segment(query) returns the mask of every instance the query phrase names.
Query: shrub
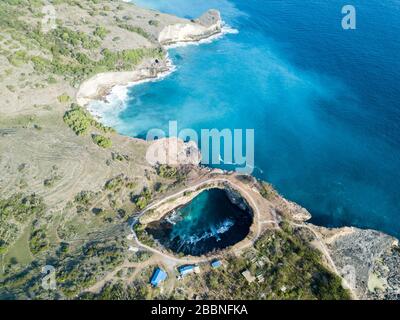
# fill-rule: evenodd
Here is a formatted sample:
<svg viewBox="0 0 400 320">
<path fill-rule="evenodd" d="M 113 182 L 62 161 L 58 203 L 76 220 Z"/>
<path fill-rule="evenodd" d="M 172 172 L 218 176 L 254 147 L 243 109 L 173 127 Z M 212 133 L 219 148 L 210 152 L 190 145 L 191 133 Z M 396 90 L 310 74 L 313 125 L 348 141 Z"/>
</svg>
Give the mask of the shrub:
<svg viewBox="0 0 400 320">
<path fill-rule="evenodd" d="M 73 107 L 72 109 L 66 112 L 63 118 L 64 122 L 78 135 L 81 135 L 86 133 L 90 127 L 91 121 L 86 111 L 79 107 Z"/>
<path fill-rule="evenodd" d="M 57 98 L 60 103 L 68 103 L 70 100 L 71 99 L 70 96 L 65 93 L 61 94 L 63 95 L 58 96 L 58 98 Z"/>
<path fill-rule="evenodd" d="M 177 168 L 176 167 L 172 167 L 168 165 L 162 164 L 164 165 L 159 165 L 157 168 L 157 173 L 160 177 L 169 179 L 176 178 L 179 176 L 179 172 Z"/>
<path fill-rule="evenodd" d="M 66 112 L 63 118 L 64 122 L 78 135 L 82 135 L 87 133 L 88 129 L 92 126 L 100 130 L 105 133 L 114 132 L 114 129 L 105 126 L 100 123 L 93 118 L 88 111 L 79 106 L 73 103 L 70 110 Z"/>
<path fill-rule="evenodd" d="M 112 143 L 110 138 L 97 134 L 93 134 L 92 136 L 92 140 L 99 146 L 103 148 L 108 148 L 112 146 Z"/>
<path fill-rule="evenodd" d="M 149 25 L 157 27 L 159 26 L 159 22 L 156 20 L 150 20 L 148 21 Z"/>
<path fill-rule="evenodd" d="M 8 57 L 9 62 L 13 65 L 17 67 L 18 67 L 28 62 L 29 60 L 28 56 L 26 51 L 20 50 L 18 51 L 15 52 L 15 53 Z"/>
<path fill-rule="evenodd" d="M 109 32 L 107 29 L 101 26 L 98 26 L 93 33 L 93 35 L 94 35 L 102 39 L 103 41 Z"/>
<path fill-rule="evenodd" d="M 123 185 L 123 176 L 121 175 L 118 176 L 113 178 L 107 181 L 104 187 L 107 190 L 115 190 L 119 188 Z"/>
<path fill-rule="evenodd" d="M 39 253 L 43 251 L 48 248 L 49 244 L 49 243 L 46 237 L 46 230 L 43 228 L 38 228 L 40 229 L 33 230 L 31 234 L 29 242 L 29 246 L 31 251 L 34 255 Z"/>
</svg>

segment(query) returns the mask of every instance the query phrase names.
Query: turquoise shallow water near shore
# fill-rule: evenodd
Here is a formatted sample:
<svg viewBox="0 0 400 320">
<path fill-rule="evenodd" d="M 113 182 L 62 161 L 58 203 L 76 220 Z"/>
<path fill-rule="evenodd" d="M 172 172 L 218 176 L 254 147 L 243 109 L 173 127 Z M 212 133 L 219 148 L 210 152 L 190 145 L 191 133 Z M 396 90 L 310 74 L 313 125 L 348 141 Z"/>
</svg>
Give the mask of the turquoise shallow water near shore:
<svg viewBox="0 0 400 320">
<path fill-rule="evenodd" d="M 209 8 L 219 8 L 225 21 L 240 33 L 228 35 L 210 44 L 171 49 L 170 55 L 178 70 L 162 81 L 139 85 L 129 90 L 126 109 L 105 120 L 123 134 L 142 137 L 152 127 L 167 129 L 169 120 L 177 120 L 179 128 L 255 128 L 255 175 L 270 182 L 285 196 L 311 210 L 314 223 L 330 226 L 352 225 L 377 229 L 400 237 L 400 107 L 400 39 L 400 10 L 397 1 L 352 1 L 357 10 L 357 31 L 345 31 L 341 29 L 341 13 L 342 1 L 334 0 L 329 1 L 205 0 L 134 1 L 141 5 L 186 17 L 196 17 Z"/>
</svg>

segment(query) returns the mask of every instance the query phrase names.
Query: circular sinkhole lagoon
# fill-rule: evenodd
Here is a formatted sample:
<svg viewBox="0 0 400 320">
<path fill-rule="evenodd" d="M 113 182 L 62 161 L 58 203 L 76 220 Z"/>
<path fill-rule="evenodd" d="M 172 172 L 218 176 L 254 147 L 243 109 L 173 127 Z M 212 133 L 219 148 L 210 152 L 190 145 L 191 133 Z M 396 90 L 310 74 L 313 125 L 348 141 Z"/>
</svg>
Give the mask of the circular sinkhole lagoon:
<svg viewBox="0 0 400 320">
<path fill-rule="evenodd" d="M 249 232 L 253 217 L 251 210 L 242 198 L 239 198 L 237 194 L 228 194 L 225 190 L 219 189 L 211 189 L 202 192 L 186 205 L 178 208 L 167 214 L 160 220 L 147 224 L 146 231 L 156 239 L 164 246 L 176 253 L 181 253 L 188 255 L 199 256 L 210 252 L 228 247 L 244 239 Z"/>
</svg>

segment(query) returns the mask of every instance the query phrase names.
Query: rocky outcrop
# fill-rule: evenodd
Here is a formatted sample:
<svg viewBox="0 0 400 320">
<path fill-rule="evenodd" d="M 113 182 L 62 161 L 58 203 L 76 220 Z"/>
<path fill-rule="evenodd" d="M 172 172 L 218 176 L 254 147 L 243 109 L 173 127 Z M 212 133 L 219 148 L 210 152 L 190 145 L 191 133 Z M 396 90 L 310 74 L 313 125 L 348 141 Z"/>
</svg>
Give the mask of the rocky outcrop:
<svg viewBox="0 0 400 320">
<path fill-rule="evenodd" d="M 240 193 L 235 190 L 234 190 L 228 186 L 224 189 L 228 198 L 231 202 L 232 203 L 244 211 L 250 210 L 250 209 L 247 203 Z"/>
<path fill-rule="evenodd" d="M 163 45 L 168 45 L 175 44 L 181 42 L 188 42 L 199 41 L 203 39 L 208 38 L 212 36 L 221 32 L 222 28 L 222 22 L 221 17 L 219 11 L 211 9 L 204 14 L 199 18 L 186 23 L 180 23 L 167 26 L 160 32 L 158 39 L 159 43 Z"/>
<path fill-rule="evenodd" d="M 352 288 L 359 299 L 400 299 L 400 250 L 397 239 L 390 236 L 374 230 L 363 230 L 356 228 L 327 229 L 320 227 L 319 231 L 323 237 L 338 270 L 340 274 Z"/>
<path fill-rule="evenodd" d="M 172 166 L 187 165 L 198 165 L 201 160 L 201 154 L 195 142 L 194 141 L 190 141 L 186 143 L 182 140 L 175 137 L 165 138 L 153 141 L 148 148 L 146 154 L 146 159 L 149 164 L 153 166 L 160 164 L 164 164 Z"/>
<path fill-rule="evenodd" d="M 122 72 L 112 72 L 100 73 L 82 83 L 76 95 L 76 100 L 79 105 L 86 106 L 95 100 L 103 100 L 114 86 L 124 86 L 135 83 L 138 83 L 145 80 L 149 80 L 161 77 L 169 72 L 171 68 L 170 61 L 167 59 L 158 60 L 154 59 L 145 59 L 135 70 Z"/>
<path fill-rule="evenodd" d="M 181 196 L 161 204 L 152 210 L 147 211 L 144 215 L 140 217 L 140 223 L 146 225 L 155 221 L 159 221 L 167 214 L 178 208 L 183 206 L 187 204 L 191 201 L 198 195 L 203 191 L 201 190 L 196 192 L 192 192 Z"/>
</svg>

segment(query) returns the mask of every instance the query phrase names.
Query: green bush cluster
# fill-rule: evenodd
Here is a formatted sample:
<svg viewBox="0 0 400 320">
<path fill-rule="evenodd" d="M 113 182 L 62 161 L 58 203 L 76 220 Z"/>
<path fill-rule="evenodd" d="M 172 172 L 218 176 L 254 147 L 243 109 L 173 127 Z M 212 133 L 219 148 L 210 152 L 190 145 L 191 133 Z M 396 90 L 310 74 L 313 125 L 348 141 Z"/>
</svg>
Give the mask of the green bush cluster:
<svg viewBox="0 0 400 320">
<path fill-rule="evenodd" d="M 2 30 L 6 30 L 21 44 L 29 50 L 33 49 L 40 50 L 41 54 L 30 55 L 24 50 L 13 52 L 7 51 L 6 55 L 11 63 L 16 66 L 31 62 L 38 73 L 47 73 L 60 76 L 76 87 L 84 80 L 95 74 L 108 71 L 120 71 L 131 70 L 145 58 L 162 58 L 165 54 L 162 47 L 125 50 L 118 52 L 112 52 L 106 49 L 101 50 L 101 43 L 108 32 L 104 26 L 97 26 L 92 34 L 73 30 L 57 21 L 57 27 L 49 32 L 43 33 L 40 24 L 32 24 L 29 19 L 21 19 L 26 13 L 25 6 L 29 7 L 30 12 L 35 12 L 34 8 L 39 1 L 8 0 L 0 2 L 0 26 Z M 151 40 L 151 36 L 142 29 L 137 27 L 122 25 L 122 28 L 129 29 Z M 79 1 L 65 0 L 58 0 L 80 6 Z M 102 55 L 100 59 L 91 58 L 93 53 Z"/>
<path fill-rule="evenodd" d="M 124 182 L 123 175 L 119 175 L 111 179 L 106 182 L 104 187 L 106 190 L 115 191 L 116 191 L 122 187 Z"/>
<path fill-rule="evenodd" d="M 91 126 L 105 133 L 110 133 L 115 131 L 112 128 L 104 126 L 93 118 L 90 113 L 81 107 L 73 103 L 70 110 L 65 113 L 63 119 L 66 124 L 78 135 L 82 135 L 87 133 L 87 132 Z"/>
<path fill-rule="evenodd" d="M 99 279 L 103 277 L 105 273 L 115 268 L 124 261 L 124 251 L 122 247 L 117 244 L 108 241 L 107 243 L 96 242 L 85 245 L 82 249 L 81 254 L 69 259 L 57 268 L 58 271 L 56 276 L 57 284 L 59 284 L 63 293 L 68 297 L 72 297 L 79 293 L 86 288 L 94 284 Z"/>
<path fill-rule="evenodd" d="M 75 196 L 74 201 L 78 204 L 86 207 L 90 205 L 95 197 L 96 197 L 96 193 L 92 191 L 81 191 Z"/>
<path fill-rule="evenodd" d="M 43 183 L 45 187 L 53 187 L 56 182 L 60 180 L 61 180 L 62 177 L 58 175 L 54 175 L 49 178 L 45 179 Z"/>
<path fill-rule="evenodd" d="M 106 49 L 102 50 L 102 58 L 98 60 L 93 60 L 86 54 L 79 49 L 82 48 L 89 50 L 94 49 L 99 47 L 97 40 L 90 41 L 86 35 L 79 34 L 74 37 L 74 33 L 70 31 L 69 33 L 56 32 L 49 39 L 44 39 L 41 32 L 33 34 L 43 47 L 47 48 L 53 52 L 53 60 L 42 59 L 31 59 L 34 65 L 35 69 L 39 72 L 47 71 L 70 79 L 72 84 L 78 84 L 84 79 L 101 72 L 131 70 L 143 59 L 147 57 L 152 58 L 161 58 L 164 54 L 162 48 L 148 48 L 132 49 L 115 52 Z M 102 35 L 105 33 L 100 30 L 98 33 Z"/>
<path fill-rule="evenodd" d="M 98 26 L 93 33 L 93 35 L 98 37 L 103 40 L 104 40 L 107 35 L 110 32 L 107 29 L 102 26 Z"/>
<path fill-rule="evenodd" d="M 75 31 L 65 27 L 59 26 L 54 30 L 52 32 L 52 36 L 55 41 L 63 42 L 61 43 L 66 44 L 70 44 L 73 48 L 78 49 L 76 48 L 92 49 L 100 47 L 100 43 L 98 40 L 94 39 L 83 32 L 79 31 Z M 99 32 L 101 35 L 104 31 L 100 28 Z"/>
<path fill-rule="evenodd" d="M 141 210 L 145 208 L 149 203 L 152 197 L 151 191 L 149 189 L 145 188 L 144 188 L 141 193 L 137 196 L 134 197 L 134 202 L 137 208 Z"/>
<path fill-rule="evenodd" d="M 57 98 L 60 103 L 68 103 L 71 99 L 69 95 L 65 93 L 64 93 L 59 96 Z"/>
<path fill-rule="evenodd" d="M 46 229 L 42 227 L 43 228 L 34 229 L 32 230 L 29 241 L 29 248 L 33 255 L 39 254 L 41 252 L 49 248 L 49 242 L 46 236 L 47 231 Z"/>
<path fill-rule="evenodd" d="M 159 21 L 155 20 L 149 20 L 148 23 L 149 25 L 157 27 L 159 26 Z"/>
<path fill-rule="evenodd" d="M 158 175 L 163 178 L 170 179 L 177 179 L 180 177 L 180 173 L 177 167 L 173 167 L 165 164 L 161 165 L 159 165 L 156 169 Z"/>
<path fill-rule="evenodd" d="M 93 142 L 99 146 L 100 147 L 105 148 L 109 148 L 112 146 L 112 142 L 110 138 L 103 136 L 99 134 L 93 134 L 92 137 Z"/>
<path fill-rule="evenodd" d="M 330 271 L 323 265 L 321 255 L 318 251 L 310 247 L 302 237 L 295 232 L 283 230 L 275 231 L 270 230 L 255 243 L 255 251 L 250 251 L 242 257 L 230 257 L 225 268 L 218 269 L 206 274 L 206 284 L 210 290 L 207 299 L 233 299 L 238 300 L 259 298 L 264 299 L 322 300 L 327 299 L 341 300 L 350 298 L 349 292 L 341 286 L 341 279 Z M 249 284 L 241 273 L 245 270 L 249 270 L 253 276 L 262 276 L 265 280 L 261 282 L 255 281 Z M 258 263 L 262 261 L 262 266 Z"/>
<path fill-rule="evenodd" d="M 20 194 L 16 194 L 6 199 L 0 199 L 0 252 L 5 252 L 10 244 L 14 242 L 17 239 L 24 224 L 32 218 L 36 218 L 41 216 L 45 210 L 45 206 L 42 199 L 34 194 L 27 196 Z"/>
<path fill-rule="evenodd" d="M 1 219 L 14 219 L 20 223 L 25 222 L 28 217 L 32 216 L 40 216 L 44 212 L 45 206 L 43 202 L 43 199 L 35 194 L 32 194 L 28 196 L 23 196 L 25 195 L 19 193 L 14 195 L 9 198 L 5 199 L 0 199 L 0 205 Z"/>
<path fill-rule="evenodd" d="M 273 187 L 273 186 L 266 182 L 262 181 L 260 181 L 258 185 L 258 189 L 262 197 L 268 200 L 271 200 L 277 196 L 276 192 Z"/>
<path fill-rule="evenodd" d="M 153 237 L 145 230 L 146 226 L 142 224 L 138 223 L 136 225 L 135 223 L 134 230 L 136 235 L 140 242 L 146 245 L 151 247 L 155 247 L 155 241 Z"/>
<path fill-rule="evenodd" d="M 159 289 L 151 288 L 149 284 L 143 280 L 141 281 L 134 281 L 131 285 L 127 285 L 121 281 L 114 283 L 107 283 L 98 294 L 88 293 L 83 294 L 80 298 L 84 300 L 94 300 L 92 299 L 101 300 L 150 300 L 159 294 Z"/>
<path fill-rule="evenodd" d="M 9 62 L 13 65 L 17 67 L 18 67 L 28 62 L 29 60 L 28 54 L 26 51 L 22 50 L 19 50 L 17 51 L 8 57 Z"/>
</svg>

